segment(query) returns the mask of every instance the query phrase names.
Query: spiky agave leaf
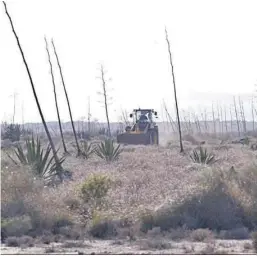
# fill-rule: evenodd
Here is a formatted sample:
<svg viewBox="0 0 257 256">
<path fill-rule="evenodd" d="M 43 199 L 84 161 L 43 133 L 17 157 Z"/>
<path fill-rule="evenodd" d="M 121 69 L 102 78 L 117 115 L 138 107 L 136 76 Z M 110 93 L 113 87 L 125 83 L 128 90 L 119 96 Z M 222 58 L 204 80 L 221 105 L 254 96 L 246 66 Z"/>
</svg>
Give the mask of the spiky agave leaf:
<svg viewBox="0 0 257 256">
<path fill-rule="evenodd" d="M 119 144 L 116 148 L 114 145 L 114 144 L 113 140 L 109 139 L 104 140 L 106 141 L 99 143 L 101 144 L 96 146 L 95 151 L 96 155 L 103 159 L 104 159 L 109 162 L 109 161 L 113 161 L 118 159 L 119 155 L 121 154 L 123 150 L 121 149 Z"/>
<path fill-rule="evenodd" d="M 21 164 L 26 165 L 30 165 L 35 173 L 37 175 L 42 177 L 49 176 L 45 174 L 47 173 L 51 175 L 50 176 L 58 175 L 60 174 L 59 170 L 61 165 L 64 161 L 65 157 L 61 158 L 58 164 L 54 163 L 53 165 L 52 163 L 54 159 L 54 155 L 50 157 L 51 149 L 50 145 L 47 146 L 46 150 L 42 149 L 41 143 L 39 137 L 35 140 L 33 134 L 31 138 L 32 139 L 27 139 L 25 142 L 26 153 L 25 155 L 25 150 L 23 148 L 20 144 L 17 145 L 15 150 L 14 151 Z M 59 150 L 58 148 L 57 153 Z"/>
<path fill-rule="evenodd" d="M 193 162 L 197 163 L 210 164 L 215 162 L 215 158 L 214 154 L 210 153 L 208 153 L 206 147 L 204 150 L 201 146 L 199 149 L 199 153 L 196 149 L 194 151 L 193 149 L 193 154 L 190 155 L 190 157 L 193 161 Z"/>
<path fill-rule="evenodd" d="M 82 143 L 81 141 L 82 147 L 82 156 L 87 159 L 89 158 L 92 153 L 94 153 L 94 148 L 92 148 L 92 144 L 87 142 L 88 141 L 83 141 Z"/>
</svg>

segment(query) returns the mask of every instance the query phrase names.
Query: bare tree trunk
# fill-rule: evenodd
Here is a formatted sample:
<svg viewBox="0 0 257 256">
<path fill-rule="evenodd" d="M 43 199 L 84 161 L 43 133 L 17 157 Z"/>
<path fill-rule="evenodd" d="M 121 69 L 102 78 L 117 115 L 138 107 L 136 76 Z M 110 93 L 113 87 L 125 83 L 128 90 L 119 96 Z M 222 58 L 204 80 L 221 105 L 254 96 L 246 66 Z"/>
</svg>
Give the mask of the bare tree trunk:
<svg viewBox="0 0 257 256">
<path fill-rule="evenodd" d="M 167 107 L 165 102 L 163 99 L 163 103 L 167 118 L 169 121 L 171 125 L 172 129 L 175 134 L 176 130 L 174 127 L 175 125 L 173 120 L 167 109 Z"/>
<path fill-rule="evenodd" d="M 90 104 L 90 95 L 88 98 L 88 129 L 89 135 L 91 132 L 91 119 Z"/>
<path fill-rule="evenodd" d="M 207 112 L 205 108 L 204 112 L 205 126 L 206 131 L 208 134 L 208 128 L 209 130 L 208 126 L 208 123 L 207 118 L 208 120 L 207 116 Z"/>
<path fill-rule="evenodd" d="M 176 109 L 177 117 L 178 127 L 179 133 L 180 147 L 180 151 L 181 153 L 184 152 L 182 140 L 182 136 L 180 122 L 179 111 L 177 98 L 176 87 L 175 81 L 174 68 L 173 66 L 171 52 L 170 47 L 170 43 L 168 38 L 168 34 L 166 29 L 165 27 L 166 39 L 168 46 L 168 48 L 170 63 L 172 71 L 173 83 L 174 94 L 175 100 Z"/>
<path fill-rule="evenodd" d="M 75 140 L 77 148 L 77 156 L 81 155 L 81 151 L 79 145 L 75 128 L 72 115 L 71 108 L 69 100 L 68 95 L 65 84 L 63 75 L 61 66 L 59 60 L 58 56 L 54 43 L 53 38 L 52 40 L 52 44 L 56 58 L 58 65 L 63 86 L 66 98 L 69 111 L 70 119 L 71 119 L 71 123 Z"/>
<path fill-rule="evenodd" d="M 60 162 L 59 158 L 50 134 L 46 123 L 40 106 L 37 95 L 35 89 L 31 74 L 28 66 L 22 49 L 17 35 L 14 28 L 12 20 L 7 10 L 7 7 L 5 2 L 3 1 L 4 7 L 5 5 L 5 10 L 10 22 L 14 36 L 15 36 L 21 55 L 28 74 L 31 85 L 31 86 L 33 93 L 39 112 L 43 124 L 52 150 L 55 161 L 57 168 L 57 174 L 61 182 L 62 180 L 63 182 L 62 172 L 63 174 L 63 169 Z"/>
<path fill-rule="evenodd" d="M 24 103 L 22 100 L 22 130 L 25 131 L 25 127 L 24 118 Z"/>
<path fill-rule="evenodd" d="M 224 105 L 224 118 L 225 124 L 226 134 L 228 132 L 227 119 L 226 111 L 226 107 Z"/>
<path fill-rule="evenodd" d="M 63 146 L 64 152 L 66 155 L 68 152 L 65 143 L 63 133 L 60 117 L 58 103 L 56 91 L 56 87 L 54 77 L 53 70 L 52 66 L 51 59 L 48 47 L 48 44 L 45 36 L 46 52 L 47 50 L 48 59 L 50 67 L 50 71 L 52 80 L 53 88 L 55 103 L 57 114 L 58 121 L 60 133 Z"/>
<path fill-rule="evenodd" d="M 220 113 L 218 104 L 218 102 L 216 106 L 217 108 L 217 113 L 218 117 L 217 120 L 218 118 L 218 122 L 219 132 L 217 133 L 221 133 L 221 126 L 220 117 Z"/>
<path fill-rule="evenodd" d="M 212 110 L 213 124 L 214 133 L 216 136 L 216 123 L 214 110 L 213 103 L 212 105 Z"/>
<path fill-rule="evenodd" d="M 230 117 L 231 121 L 230 119 L 231 129 L 232 134 L 233 132 L 233 122 L 232 109 L 231 104 L 230 106 Z"/>
<path fill-rule="evenodd" d="M 221 125 L 221 132 L 223 135 L 224 131 L 223 118 L 223 111 L 221 105 L 220 107 L 220 111 Z"/>
<path fill-rule="evenodd" d="M 110 123 L 109 120 L 108 108 L 107 97 L 106 88 L 106 84 L 104 76 L 104 72 L 102 64 L 101 66 L 101 75 L 103 90 L 104 99 L 105 111 L 107 121 L 108 129 L 108 136 L 111 137 Z"/>
<path fill-rule="evenodd" d="M 16 109 L 16 95 L 18 95 L 14 92 L 13 96 L 14 100 L 13 105 L 13 117 L 12 122 L 14 125 L 15 121 Z"/>
<path fill-rule="evenodd" d="M 243 102 L 241 100 L 239 96 L 239 103 L 241 115 L 243 125 L 244 131 L 245 134 L 247 132 L 246 123 L 245 117 L 244 110 Z"/>
<path fill-rule="evenodd" d="M 255 129 L 255 123 L 254 110 L 254 102 L 252 97 L 252 116 L 253 128 L 253 132 Z"/>
<path fill-rule="evenodd" d="M 237 126 L 238 130 L 238 134 L 240 137 L 240 126 L 239 122 L 237 109 L 236 104 L 235 96 L 233 97 L 234 101 L 234 106 L 236 118 Z"/>
</svg>

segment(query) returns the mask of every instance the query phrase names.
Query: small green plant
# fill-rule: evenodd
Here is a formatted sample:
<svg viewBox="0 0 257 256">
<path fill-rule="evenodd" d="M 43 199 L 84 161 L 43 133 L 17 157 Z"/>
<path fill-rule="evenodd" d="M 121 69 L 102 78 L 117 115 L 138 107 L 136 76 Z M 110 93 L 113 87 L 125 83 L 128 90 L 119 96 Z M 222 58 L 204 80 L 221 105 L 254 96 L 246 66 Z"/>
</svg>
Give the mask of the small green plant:
<svg viewBox="0 0 257 256">
<path fill-rule="evenodd" d="M 84 202 L 90 202 L 90 201 L 96 204 L 97 204 L 101 203 L 103 198 L 107 195 L 108 190 L 110 189 L 111 181 L 109 178 L 103 175 L 92 175 L 92 176 L 85 180 L 85 182 L 81 185 L 80 190 L 80 195 Z"/>
<path fill-rule="evenodd" d="M 94 154 L 94 148 L 93 148 L 91 143 L 89 143 L 86 141 L 82 141 L 81 143 L 82 153 L 81 153 L 83 158 L 88 159 L 93 152 Z"/>
<path fill-rule="evenodd" d="M 104 159 L 108 162 L 113 161 L 118 159 L 120 155 L 123 151 L 123 149 L 120 149 L 120 144 L 118 144 L 116 148 L 114 145 L 114 144 L 113 140 L 109 139 L 105 139 L 105 141 L 100 143 L 95 149 L 94 152 L 95 150 L 96 155 L 103 159 Z"/>
<path fill-rule="evenodd" d="M 59 169 L 59 165 L 60 165 L 65 161 L 65 157 L 61 157 L 60 161 L 58 166 L 56 163 L 52 163 L 54 158 L 53 155 L 51 158 L 50 155 L 51 149 L 50 145 L 47 146 L 46 151 L 43 150 L 39 138 L 35 140 L 33 134 L 31 138 L 32 139 L 26 139 L 25 144 L 25 151 L 23 148 L 19 143 L 15 147 L 14 152 L 19 161 L 22 165 L 27 165 L 31 166 L 36 175 L 47 178 L 51 177 L 57 174 Z M 17 165 L 17 162 L 7 153 L 8 157 Z"/>
<path fill-rule="evenodd" d="M 215 158 L 214 154 L 210 153 L 207 152 L 207 149 L 205 149 L 201 147 L 199 147 L 199 151 L 198 152 L 195 148 L 195 150 L 193 150 L 193 154 L 190 155 L 190 158 L 194 161 L 192 162 L 206 164 L 211 164 L 215 162 Z"/>
</svg>

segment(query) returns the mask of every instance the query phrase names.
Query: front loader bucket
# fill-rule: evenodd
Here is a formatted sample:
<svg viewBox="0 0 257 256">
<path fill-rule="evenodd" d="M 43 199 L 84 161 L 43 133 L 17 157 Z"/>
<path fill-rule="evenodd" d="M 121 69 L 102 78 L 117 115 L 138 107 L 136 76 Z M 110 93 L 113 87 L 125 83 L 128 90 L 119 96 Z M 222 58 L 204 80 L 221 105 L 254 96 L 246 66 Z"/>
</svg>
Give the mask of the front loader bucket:
<svg viewBox="0 0 257 256">
<path fill-rule="evenodd" d="M 121 144 L 125 144 L 140 145 L 146 145 L 150 144 L 150 140 L 149 135 L 148 133 L 138 133 L 140 134 L 132 133 L 122 133 L 124 134 L 119 134 L 117 137 L 117 142 Z"/>
</svg>

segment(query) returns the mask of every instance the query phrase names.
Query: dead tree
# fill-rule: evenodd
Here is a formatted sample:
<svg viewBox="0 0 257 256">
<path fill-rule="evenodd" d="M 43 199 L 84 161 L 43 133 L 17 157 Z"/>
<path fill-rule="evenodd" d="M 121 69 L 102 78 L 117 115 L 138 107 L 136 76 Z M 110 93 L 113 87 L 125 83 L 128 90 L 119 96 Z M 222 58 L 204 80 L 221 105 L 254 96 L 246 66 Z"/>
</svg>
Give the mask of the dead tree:
<svg viewBox="0 0 257 256">
<path fill-rule="evenodd" d="M 176 127 L 175 129 L 176 125 L 175 126 L 174 122 L 169 112 L 168 112 L 166 104 L 164 100 L 163 99 L 163 104 L 167 119 L 168 120 L 169 120 L 171 126 L 174 133 L 176 132 Z"/>
<path fill-rule="evenodd" d="M 243 101 L 242 103 L 240 96 L 238 99 L 239 99 L 239 103 L 241 116 L 242 121 L 243 125 L 244 133 L 246 133 L 247 132 L 246 123 L 244 111 Z"/>
<path fill-rule="evenodd" d="M 216 136 L 216 124 L 215 115 L 213 103 L 212 104 L 212 110 L 213 124 L 214 133 Z"/>
<path fill-rule="evenodd" d="M 225 124 L 226 134 L 228 132 L 227 119 L 226 108 L 224 105 L 224 118 Z"/>
<path fill-rule="evenodd" d="M 237 109 L 236 104 L 235 96 L 233 97 L 234 101 L 234 107 L 236 118 L 237 126 L 238 130 L 238 134 L 240 137 L 240 126 L 239 122 Z"/>
<path fill-rule="evenodd" d="M 66 98 L 69 111 L 70 118 L 72 127 L 75 140 L 77 148 L 77 156 L 81 155 L 81 151 L 79 145 L 76 132 L 72 115 L 71 108 L 66 87 L 64 80 L 62 69 L 61 65 L 60 64 L 59 58 L 55 47 L 53 39 L 52 40 L 52 44 L 56 58 L 59 69 L 62 82 L 64 91 L 65 93 Z"/>
<path fill-rule="evenodd" d="M 57 98 L 56 89 L 55 81 L 54 77 L 52 64 L 50 55 L 48 47 L 47 39 L 45 38 L 46 51 L 47 51 L 49 66 L 50 64 L 50 71 L 52 80 L 54 96 L 56 109 L 58 121 L 60 133 L 63 146 L 64 152 L 66 155 L 68 152 L 65 143 L 63 133 L 60 117 L 58 102 Z"/>
<path fill-rule="evenodd" d="M 233 118 L 232 111 L 232 107 L 230 104 L 230 119 L 231 131 L 233 134 Z"/>
<path fill-rule="evenodd" d="M 90 110 L 91 112 L 90 103 L 90 95 L 88 98 L 88 131 L 90 136 L 91 130 L 91 114 Z"/>
<path fill-rule="evenodd" d="M 254 110 L 254 101 L 252 97 L 251 107 L 252 111 L 252 120 L 253 124 L 252 122 L 253 126 L 253 132 L 255 129 L 255 123 Z"/>
<path fill-rule="evenodd" d="M 53 154 L 56 166 L 57 174 L 61 182 L 62 180 L 63 182 L 63 175 L 62 177 L 63 169 L 61 163 L 58 156 L 52 139 L 46 123 L 41 108 L 36 92 L 33 80 L 27 63 L 22 49 L 16 32 L 14 28 L 12 20 L 8 12 L 7 7 L 5 2 L 3 0 L 3 2 L 5 9 L 6 15 L 8 16 L 12 29 L 14 35 L 16 39 L 18 47 L 22 56 L 23 61 L 26 68 L 27 72 L 30 82 L 33 93 L 42 122 L 49 141 Z"/>
<path fill-rule="evenodd" d="M 111 132 L 109 118 L 108 105 L 109 105 L 107 93 L 106 86 L 105 74 L 104 69 L 102 64 L 100 69 L 101 75 L 101 79 L 102 83 L 103 93 L 98 93 L 101 94 L 102 94 L 104 98 L 104 103 L 105 113 L 107 121 L 108 131 L 108 135 L 109 139 L 111 136 Z"/>
<path fill-rule="evenodd" d="M 174 69 L 172 61 L 172 57 L 171 53 L 170 44 L 168 37 L 168 34 L 166 28 L 165 29 L 167 45 L 168 45 L 169 58 L 172 72 L 173 82 L 174 96 L 175 100 L 176 110 L 178 126 L 179 134 L 180 148 L 180 152 L 184 152 L 182 140 L 181 126 L 180 123 L 179 110 L 177 98 L 176 86 L 175 81 Z"/>
</svg>

